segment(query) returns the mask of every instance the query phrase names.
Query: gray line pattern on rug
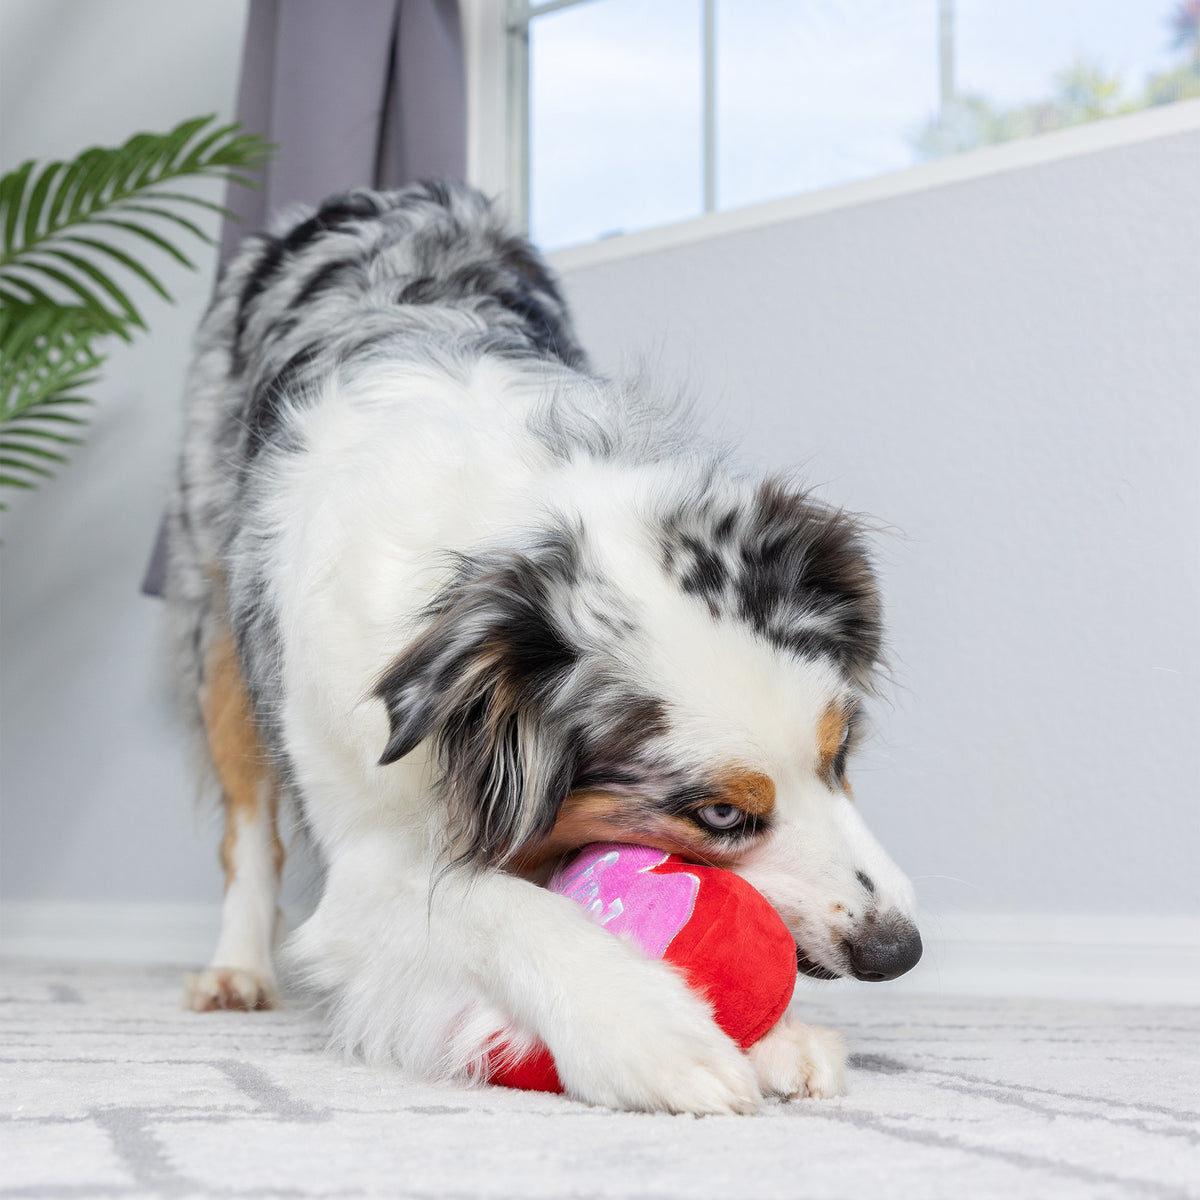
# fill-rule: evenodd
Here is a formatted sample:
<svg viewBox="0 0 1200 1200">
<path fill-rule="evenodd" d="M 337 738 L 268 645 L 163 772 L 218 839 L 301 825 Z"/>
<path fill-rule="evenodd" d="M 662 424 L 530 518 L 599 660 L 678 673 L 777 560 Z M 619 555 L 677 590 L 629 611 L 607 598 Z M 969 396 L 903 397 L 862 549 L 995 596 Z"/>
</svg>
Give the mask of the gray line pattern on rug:
<svg viewBox="0 0 1200 1200">
<path fill-rule="evenodd" d="M 214 1200 L 331 1200 L 376 1196 L 407 1200 L 658 1200 L 681 1195 L 693 1200 L 945 1200 L 1005 1198 L 1200 1200 L 1200 1012 L 1194 1009 L 890 995 L 886 988 L 803 990 L 795 1004 L 805 1018 L 842 1028 L 852 1049 L 848 1095 L 835 1101 L 770 1104 L 757 1118 L 699 1118 L 609 1112 L 553 1096 L 423 1083 L 329 1055 L 315 1018 L 299 1009 L 263 1014 L 191 1014 L 180 1009 L 181 973 L 175 968 L 57 966 L 0 963 L 0 1199 L 7 1200 L 210 1198 Z"/>
</svg>

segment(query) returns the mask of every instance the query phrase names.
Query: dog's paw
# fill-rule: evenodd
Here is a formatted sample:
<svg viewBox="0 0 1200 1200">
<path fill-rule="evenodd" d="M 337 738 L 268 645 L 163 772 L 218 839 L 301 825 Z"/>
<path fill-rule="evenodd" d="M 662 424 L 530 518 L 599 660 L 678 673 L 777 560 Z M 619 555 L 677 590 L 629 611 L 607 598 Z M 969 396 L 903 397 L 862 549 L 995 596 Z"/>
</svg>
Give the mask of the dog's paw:
<svg viewBox="0 0 1200 1200">
<path fill-rule="evenodd" d="M 761 1094 L 753 1070 L 735 1044 L 720 1034 L 723 1041 L 677 1029 L 660 1028 L 652 1039 L 625 1042 L 618 1054 L 605 1055 L 603 1062 L 584 1063 L 555 1060 L 567 1092 L 576 1098 L 618 1109 L 701 1115 L 756 1113 L 761 1104 Z"/>
<path fill-rule="evenodd" d="M 279 996 L 272 980 L 250 971 L 235 968 L 209 967 L 198 975 L 186 975 L 184 1007 L 194 1012 L 205 1012 L 221 1010 L 258 1011 L 275 1009 L 281 1006 Z"/>
<path fill-rule="evenodd" d="M 828 1098 L 841 1094 L 844 1089 L 846 1047 L 841 1035 L 828 1028 L 807 1025 L 786 1016 L 746 1051 L 763 1092 L 788 1098 L 801 1096 Z"/>
<path fill-rule="evenodd" d="M 676 976 L 663 970 L 659 988 L 642 989 L 637 1005 L 613 1005 L 598 1019 L 574 1030 L 554 1048 L 555 1062 L 566 1091 L 575 1098 L 613 1108 L 691 1114 L 744 1114 L 758 1111 L 762 1098 L 753 1068 L 736 1044 L 715 1025 L 706 1006 L 689 992 Z"/>
</svg>

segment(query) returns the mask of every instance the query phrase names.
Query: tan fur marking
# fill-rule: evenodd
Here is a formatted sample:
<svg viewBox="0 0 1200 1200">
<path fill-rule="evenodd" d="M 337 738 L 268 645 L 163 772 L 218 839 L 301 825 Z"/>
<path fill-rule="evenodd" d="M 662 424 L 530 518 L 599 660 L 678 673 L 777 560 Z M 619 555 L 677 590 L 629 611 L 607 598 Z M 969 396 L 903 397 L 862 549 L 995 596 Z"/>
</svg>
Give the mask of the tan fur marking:
<svg viewBox="0 0 1200 1200">
<path fill-rule="evenodd" d="M 647 846 L 713 865 L 728 865 L 737 855 L 713 846 L 695 825 L 685 818 L 648 811 L 636 797 L 621 796 L 602 791 L 580 790 L 569 795 L 563 803 L 554 827 L 548 836 L 517 856 L 510 866 L 516 873 L 533 877 L 551 860 L 594 842 L 617 842 Z"/>
<path fill-rule="evenodd" d="M 541 842 L 523 852 L 517 859 L 517 869 L 523 871 L 535 868 L 549 859 L 596 841 L 613 841 L 630 842 L 641 839 L 649 816 L 634 800 L 601 791 L 581 790 L 568 795 L 561 807 L 553 829 Z"/>
<path fill-rule="evenodd" d="M 772 780 L 763 773 L 743 768 L 733 768 L 719 780 L 720 798 L 718 802 L 731 804 L 754 816 L 761 818 L 771 815 L 775 805 L 776 789 Z"/>
<path fill-rule="evenodd" d="M 234 850 L 237 840 L 239 823 L 255 821 L 264 800 L 268 807 L 266 815 L 272 826 L 274 864 L 277 875 L 282 868 L 285 853 L 276 826 L 278 789 L 271 764 L 260 739 L 231 635 L 224 633 L 213 642 L 208 654 L 202 699 L 202 710 L 211 755 L 223 793 L 226 823 L 221 852 L 227 887 L 234 877 Z"/>
<path fill-rule="evenodd" d="M 818 750 L 818 775 L 832 787 L 836 782 L 832 776 L 833 765 L 843 740 L 850 714 L 840 703 L 836 701 L 825 710 L 818 724 L 817 734 Z"/>
</svg>

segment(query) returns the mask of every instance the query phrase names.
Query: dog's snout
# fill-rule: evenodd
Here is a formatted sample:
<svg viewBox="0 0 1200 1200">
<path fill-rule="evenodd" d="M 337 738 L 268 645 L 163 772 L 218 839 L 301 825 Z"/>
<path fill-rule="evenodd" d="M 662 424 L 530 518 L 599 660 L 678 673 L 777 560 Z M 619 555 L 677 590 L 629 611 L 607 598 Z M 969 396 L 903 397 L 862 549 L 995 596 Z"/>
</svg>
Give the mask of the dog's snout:
<svg viewBox="0 0 1200 1200">
<path fill-rule="evenodd" d="M 882 981 L 894 979 L 910 970 L 921 958 L 923 949 L 921 937 L 916 927 L 907 917 L 893 912 L 867 918 L 847 943 L 852 974 L 858 979 L 868 981 Z"/>
</svg>

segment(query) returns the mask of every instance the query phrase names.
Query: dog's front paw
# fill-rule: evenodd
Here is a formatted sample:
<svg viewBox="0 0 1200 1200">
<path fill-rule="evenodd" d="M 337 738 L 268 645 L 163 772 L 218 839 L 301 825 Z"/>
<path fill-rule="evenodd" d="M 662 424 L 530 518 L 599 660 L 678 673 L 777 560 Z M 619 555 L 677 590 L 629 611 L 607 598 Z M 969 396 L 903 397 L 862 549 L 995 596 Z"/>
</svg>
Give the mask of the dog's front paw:
<svg viewBox="0 0 1200 1200">
<path fill-rule="evenodd" d="M 842 1094 L 847 1050 L 841 1035 L 828 1028 L 807 1025 L 786 1016 L 747 1050 L 747 1057 L 753 1067 L 763 1092 L 788 1098 L 800 1096 L 827 1098 Z"/>
<path fill-rule="evenodd" d="M 659 988 L 642 992 L 636 1005 L 613 1005 L 601 1018 L 573 1031 L 554 1048 L 556 1066 L 567 1093 L 576 1098 L 614 1108 L 694 1114 L 754 1113 L 761 1106 L 761 1095 L 753 1068 L 736 1044 L 715 1025 L 708 1010 L 674 975 L 663 969 Z"/>
<path fill-rule="evenodd" d="M 250 1011 L 270 1010 L 280 1007 L 280 1000 L 273 981 L 250 971 L 235 968 L 209 967 L 200 974 L 185 976 L 184 1008 L 197 1012 L 227 1010 Z"/>
<path fill-rule="evenodd" d="M 755 1074 L 735 1044 L 713 1027 L 713 1032 L 661 1027 L 643 1037 L 622 1039 L 622 1044 L 598 1055 L 591 1061 L 560 1057 L 555 1060 L 567 1091 L 574 1097 L 613 1108 L 691 1114 L 749 1114 L 758 1110 L 762 1101 Z"/>
</svg>

